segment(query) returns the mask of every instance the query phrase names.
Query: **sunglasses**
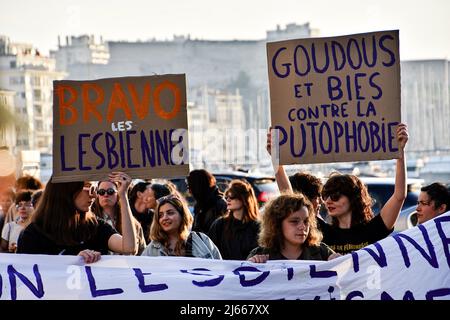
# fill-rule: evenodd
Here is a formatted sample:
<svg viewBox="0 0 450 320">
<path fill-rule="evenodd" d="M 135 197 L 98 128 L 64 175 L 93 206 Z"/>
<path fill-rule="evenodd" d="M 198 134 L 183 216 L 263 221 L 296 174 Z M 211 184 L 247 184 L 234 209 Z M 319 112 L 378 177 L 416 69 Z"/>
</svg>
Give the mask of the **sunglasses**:
<svg viewBox="0 0 450 320">
<path fill-rule="evenodd" d="M 107 189 L 98 189 L 97 192 L 98 195 L 103 196 L 106 194 L 110 196 L 115 194 L 116 192 L 117 191 L 113 188 L 109 188 Z"/>
<path fill-rule="evenodd" d="M 238 198 L 236 196 L 226 195 L 225 198 L 225 200 L 233 200 Z"/>
<path fill-rule="evenodd" d="M 324 201 L 328 199 L 329 196 L 332 201 L 337 201 L 341 198 L 342 194 L 340 192 L 336 191 L 337 192 L 328 193 L 326 192 L 322 193 L 322 197 Z"/>
<path fill-rule="evenodd" d="M 91 195 L 91 197 L 96 195 L 96 186 L 94 185 L 89 185 L 91 186 L 86 186 L 81 190 L 87 191 L 89 195 L 90 197 Z"/>
</svg>

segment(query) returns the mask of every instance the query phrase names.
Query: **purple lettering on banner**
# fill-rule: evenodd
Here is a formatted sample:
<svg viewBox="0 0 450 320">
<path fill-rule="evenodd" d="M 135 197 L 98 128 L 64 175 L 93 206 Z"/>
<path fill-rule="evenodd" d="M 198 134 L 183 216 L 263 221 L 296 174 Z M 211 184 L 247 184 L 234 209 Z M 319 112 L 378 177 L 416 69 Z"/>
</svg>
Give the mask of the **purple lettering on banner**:
<svg viewBox="0 0 450 320">
<path fill-rule="evenodd" d="M 414 301 L 417 299 L 415 299 L 413 294 L 411 291 L 407 290 L 403 296 L 403 301 Z M 394 298 L 390 295 L 387 292 L 383 291 L 380 296 L 380 300 L 394 300 Z"/>
<path fill-rule="evenodd" d="M 141 269 L 137 268 L 133 268 L 135 275 L 139 282 L 139 287 L 141 291 L 141 292 L 145 293 L 149 292 L 160 291 L 168 289 L 168 288 L 167 284 L 148 284 L 150 285 L 145 284 L 145 281 L 144 276 L 147 275 L 151 275 L 151 273 L 143 273 Z"/>
<path fill-rule="evenodd" d="M 312 58 L 314 70 L 318 73 L 323 73 L 327 71 L 329 66 L 329 58 L 328 47 L 328 43 L 325 42 L 324 44 L 324 48 L 325 64 L 322 69 L 319 69 L 318 65 L 317 67 L 316 52 L 315 43 L 312 43 L 312 48 L 311 46 L 312 54 Z"/>
<path fill-rule="evenodd" d="M 294 269 L 292 267 L 288 267 L 287 270 L 287 279 L 290 280 L 293 278 L 294 273 Z"/>
<path fill-rule="evenodd" d="M 156 129 L 155 135 L 157 158 L 157 162 L 159 166 L 162 164 L 161 153 L 164 158 L 166 164 L 169 164 L 169 155 L 168 142 L 167 131 L 163 129 L 163 136 L 162 138 L 160 132 Z"/>
<path fill-rule="evenodd" d="M 443 217 L 438 217 L 434 219 L 434 223 L 435 223 L 438 234 L 442 242 L 444 252 L 447 262 L 447 263 L 450 268 L 450 238 L 446 235 L 442 226 L 443 221 L 444 222 L 450 222 L 450 216 L 447 216 Z"/>
<path fill-rule="evenodd" d="M 310 60 L 307 49 L 302 45 L 301 44 L 297 46 L 296 47 L 294 51 L 294 63 L 295 73 L 299 76 L 301 77 L 306 75 L 310 72 L 311 66 Z M 305 56 L 305 61 L 307 64 L 306 70 L 303 72 L 300 71 L 298 66 L 298 62 L 297 53 L 299 48 L 301 48 Z"/>
<path fill-rule="evenodd" d="M 60 152 L 61 166 L 61 170 L 64 171 L 72 171 L 76 169 L 75 167 L 68 167 L 66 166 L 65 155 L 65 138 L 66 137 L 62 136 L 60 138 Z"/>
<path fill-rule="evenodd" d="M 124 292 L 123 289 L 119 288 L 104 289 L 100 290 L 97 289 L 95 279 L 89 266 L 85 266 L 85 269 L 87 276 L 92 297 L 96 297 L 109 295 L 113 295 L 120 294 Z"/>
<path fill-rule="evenodd" d="M 105 164 L 105 158 L 103 154 L 98 150 L 96 146 L 96 141 L 104 134 L 102 133 L 96 133 L 92 139 L 91 143 L 92 149 L 94 152 L 101 160 L 100 164 L 99 164 L 94 168 L 97 170 L 103 168 Z"/>
<path fill-rule="evenodd" d="M 84 170 L 90 170 L 93 168 L 90 166 L 84 166 L 83 163 L 83 155 L 87 153 L 83 148 L 83 138 L 89 138 L 90 136 L 90 134 L 79 134 L 78 139 L 78 150 L 79 150 L 78 154 L 79 170 L 83 171 Z"/>
<path fill-rule="evenodd" d="M 329 270 L 319 271 L 316 270 L 316 265 L 310 265 L 310 277 L 313 278 L 328 278 L 337 276 L 337 273 L 338 272 Z"/>
<path fill-rule="evenodd" d="M 9 277 L 10 284 L 11 290 L 11 300 L 17 300 L 17 289 L 16 276 L 22 281 L 25 286 L 29 288 L 32 293 L 38 298 L 42 298 L 45 294 L 42 279 L 39 270 L 38 265 L 34 263 L 33 268 L 33 272 L 36 279 L 37 287 L 33 285 L 33 283 L 24 275 L 18 272 L 12 265 L 8 265 L 7 270 Z"/>
<path fill-rule="evenodd" d="M 125 168 L 125 153 L 124 146 L 123 133 L 121 130 L 119 133 L 119 147 L 120 157 L 119 157 L 121 165 L 121 168 Z"/>
<path fill-rule="evenodd" d="M 427 300 L 434 300 L 435 296 L 436 297 L 450 296 L 450 288 L 442 288 L 433 290 L 427 292 L 425 298 Z"/>
<path fill-rule="evenodd" d="M 150 167 L 155 167 L 156 162 L 155 158 L 154 143 L 154 137 L 153 132 L 151 129 L 149 132 L 149 142 L 147 142 L 147 139 L 144 131 L 141 131 L 141 151 L 143 162 L 143 167 L 147 167 L 147 159 Z"/>
<path fill-rule="evenodd" d="M 0 299 L 2 295 L 2 294 L 3 290 L 2 292 L 3 288 L 3 282 L 1 274 L 0 275 Z"/>
<path fill-rule="evenodd" d="M 417 227 L 421 230 L 423 237 L 428 249 L 429 256 L 425 251 L 414 239 L 406 235 L 401 233 L 393 235 L 391 236 L 395 239 L 399 246 L 407 269 L 411 265 L 407 250 L 401 238 L 407 240 L 416 248 L 432 267 L 439 268 L 439 267 L 434 247 L 430 239 L 426 229 L 422 224 Z"/>
<path fill-rule="evenodd" d="M 386 267 L 387 265 L 387 261 L 386 256 L 381 245 L 377 242 L 373 244 L 377 250 L 378 252 L 378 256 L 371 248 L 367 247 L 361 249 L 369 253 L 381 268 Z"/>
<path fill-rule="evenodd" d="M 133 164 L 132 161 L 131 151 L 134 150 L 131 146 L 131 142 L 130 135 L 135 135 L 137 132 L 134 130 L 130 131 L 127 131 L 126 134 L 127 152 L 127 167 L 130 168 L 139 168 L 140 166 L 136 164 Z"/>
<path fill-rule="evenodd" d="M 234 270 L 233 269 L 233 273 L 239 276 L 240 284 L 244 287 L 254 286 L 259 284 L 263 282 L 269 275 L 271 271 L 266 271 L 262 272 L 258 269 L 254 267 L 248 266 L 241 266 L 243 267 L 239 267 Z M 260 275 L 254 279 L 250 280 L 246 280 L 245 275 L 240 273 L 244 271 L 251 272 L 259 272 L 262 274 Z"/>
<path fill-rule="evenodd" d="M 114 137 L 111 133 L 105 132 L 106 149 L 108 161 L 108 169 L 112 169 L 117 166 L 118 162 L 118 157 L 119 157 L 117 153 L 114 149 L 116 145 L 116 141 Z M 114 160 L 113 161 L 112 156 L 114 156 Z"/>
<path fill-rule="evenodd" d="M 218 277 L 210 280 L 200 281 L 193 280 L 192 283 L 197 286 L 200 287 L 212 287 L 216 286 L 220 284 L 224 278 L 224 275 L 219 275 Z M 211 277 L 217 275 L 206 274 L 202 273 L 198 273 L 198 271 L 211 271 L 211 270 L 204 268 L 195 268 L 191 270 L 197 272 L 191 272 L 187 270 L 180 270 L 180 272 L 195 275 L 203 276 L 207 276 Z"/>
<path fill-rule="evenodd" d="M 365 64 L 369 67 L 373 67 L 376 65 L 377 59 L 377 51 L 376 40 L 375 36 L 372 36 L 372 61 L 370 64 L 368 60 L 367 53 L 368 49 L 366 47 L 366 38 L 362 38 L 362 49 L 363 57 Z"/>
<path fill-rule="evenodd" d="M 294 129 L 291 125 L 290 128 L 290 138 L 291 136 L 290 142 L 291 154 L 296 157 L 302 157 L 305 151 L 306 147 L 306 132 L 305 128 L 302 123 L 300 126 L 301 132 L 301 134 L 299 138 L 301 138 L 300 147 L 300 151 L 299 149 L 296 153 L 295 146 L 295 138 Z M 280 144 L 281 146 L 281 141 Z"/>
<path fill-rule="evenodd" d="M 375 77 L 380 75 L 380 73 L 378 72 L 374 72 L 369 78 L 369 83 L 371 87 L 376 89 L 378 92 L 379 93 L 375 96 L 372 96 L 372 99 L 378 100 L 379 99 L 382 97 L 382 91 L 381 87 L 376 84 L 373 80 Z"/>
<path fill-rule="evenodd" d="M 360 291 L 352 291 L 347 295 L 345 300 L 353 300 L 353 298 L 357 297 L 364 298 L 364 296 L 362 292 Z"/>
<path fill-rule="evenodd" d="M 357 253 L 358 252 L 351 252 L 350 255 L 351 253 L 353 264 L 353 268 L 355 273 L 359 272 L 359 257 Z"/>
<path fill-rule="evenodd" d="M 383 62 L 382 64 L 387 67 L 389 67 L 395 64 L 395 55 L 390 49 L 385 47 L 384 45 L 384 41 L 388 39 L 390 40 L 394 40 L 394 38 L 390 35 L 384 35 L 380 37 L 379 44 L 380 48 L 390 56 L 390 60 L 387 62 Z"/>
<path fill-rule="evenodd" d="M 346 58 L 345 51 L 343 47 L 340 43 L 333 40 L 332 42 L 331 40 L 331 49 L 333 58 L 334 66 L 334 70 L 337 71 L 341 70 L 345 66 Z M 337 53 L 336 48 L 338 48 L 341 54 L 341 60 L 339 64 L 338 62 L 338 57 Z"/>
<path fill-rule="evenodd" d="M 286 47 L 282 47 L 277 50 L 272 59 L 272 67 L 275 74 L 280 78 L 284 78 L 290 75 L 290 68 L 291 64 L 289 63 L 283 63 L 282 66 L 283 66 L 287 69 L 286 70 L 283 74 L 279 72 L 276 66 L 276 61 L 278 57 L 279 54 L 283 51 L 287 49 Z"/>
<path fill-rule="evenodd" d="M 390 152 L 394 152 L 398 151 L 398 148 L 394 147 L 392 144 L 392 139 L 393 141 L 396 137 L 396 135 L 393 135 L 393 131 L 395 132 L 392 127 L 395 127 L 400 123 L 396 122 L 391 122 L 393 123 L 388 123 L 388 142 L 389 150 Z"/>
</svg>

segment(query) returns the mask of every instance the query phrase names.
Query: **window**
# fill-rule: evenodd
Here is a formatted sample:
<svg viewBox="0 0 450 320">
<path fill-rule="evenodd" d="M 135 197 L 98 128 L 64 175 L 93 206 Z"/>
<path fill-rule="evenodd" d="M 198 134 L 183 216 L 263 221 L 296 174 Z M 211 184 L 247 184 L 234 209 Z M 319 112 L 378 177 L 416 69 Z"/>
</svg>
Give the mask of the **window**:
<svg viewBox="0 0 450 320">
<path fill-rule="evenodd" d="M 15 68 L 17 67 L 16 61 L 10 61 L 10 68 L 14 69 Z"/>
<path fill-rule="evenodd" d="M 38 104 L 35 104 L 34 107 L 36 116 L 42 116 L 42 106 Z"/>
</svg>

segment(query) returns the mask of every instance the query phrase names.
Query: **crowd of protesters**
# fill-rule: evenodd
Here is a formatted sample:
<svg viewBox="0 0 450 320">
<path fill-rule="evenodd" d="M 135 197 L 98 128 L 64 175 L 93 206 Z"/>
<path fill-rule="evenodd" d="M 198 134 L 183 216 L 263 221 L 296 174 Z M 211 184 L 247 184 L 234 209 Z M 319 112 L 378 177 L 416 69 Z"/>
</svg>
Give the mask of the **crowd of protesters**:
<svg viewBox="0 0 450 320">
<path fill-rule="evenodd" d="M 389 236 L 398 217 L 406 196 L 406 175 L 404 149 L 408 140 L 407 127 L 401 123 L 396 130 L 400 156 L 397 160 L 394 192 L 381 210 L 380 214 L 375 216 L 371 210 L 372 200 L 365 186 L 357 176 L 337 173 L 332 173 L 324 185 L 320 179 L 309 173 L 299 172 L 289 178 L 282 166 L 274 168 L 281 195 L 271 200 L 261 212 L 251 184 L 244 180 L 233 180 L 224 192 L 220 191 L 212 174 L 204 169 L 191 171 L 186 179 L 189 191 L 195 200 L 195 205 L 191 213 L 187 201 L 170 181 L 151 181 L 139 180 L 134 182 L 125 172 L 112 172 L 99 182 L 86 181 L 55 183 L 50 180 L 45 186 L 31 175 L 19 178 L 13 188 L 2 188 L 0 195 L 0 210 L 1 252 L 31 254 L 80 255 L 87 264 L 97 261 L 102 255 L 111 254 L 154 256 L 178 256 L 233 260 L 247 260 L 261 264 L 269 260 L 329 260 L 361 248 Z M 418 223 L 422 223 L 450 210 L 450 193 L 446 186 L 439 182 L 422 188 L 416 208 Z M 328 222 L 319 214 L 324 205 L 328 214 Z M 271 150 L 271 134 L 268 133 L 267 148 Z"/>
</svg>

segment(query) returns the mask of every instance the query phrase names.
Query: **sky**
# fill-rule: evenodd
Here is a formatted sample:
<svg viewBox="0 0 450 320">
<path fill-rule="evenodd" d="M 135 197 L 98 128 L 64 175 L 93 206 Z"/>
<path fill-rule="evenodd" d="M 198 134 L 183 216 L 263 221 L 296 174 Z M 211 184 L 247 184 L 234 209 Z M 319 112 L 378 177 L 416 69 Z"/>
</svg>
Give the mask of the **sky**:
<svg viewBox="0 0 450 320">
<path fill-rule="evenodd" d="M 126 40 L 131 41 L 152 39 L 163 40 L 171 40 L 174 35 L 190 35 L 191 39 L 218 40 L 257 40 L 265 38 L 267 30 L 274 30 L 278 24 L 283 28 L 289 23 L 303 24 L 309 22 L 311 27 L 319 30 L 320 36 L 324 37 L 393 29 L 400 29 L 400 56 L 402 60 L 423 59 L 450 59 L 450 1 L 446 0 L 297 0 L 222 0 L 157 0 L 42 0 L 38 1 L 20 0 L 0 0 L 0 34 L 8 36 L 13 42 L 22 42 L 31 43 L 44 54 L 57 48 L 57 37 L 86 34 L 102 36 L 104 40 Z"/>
</svg>

